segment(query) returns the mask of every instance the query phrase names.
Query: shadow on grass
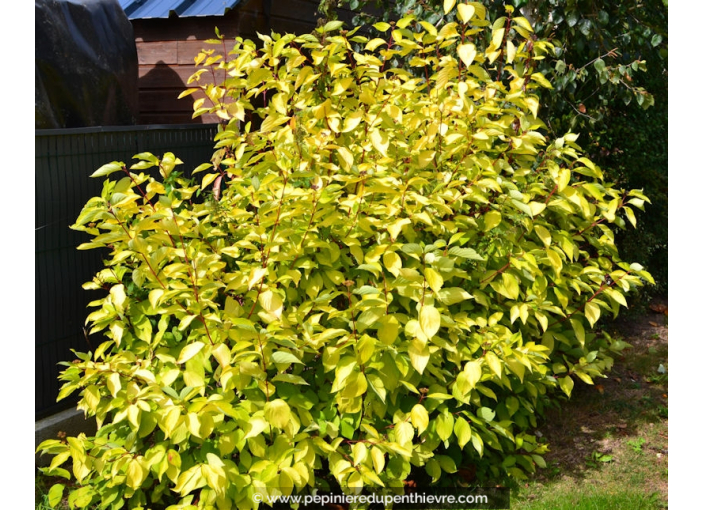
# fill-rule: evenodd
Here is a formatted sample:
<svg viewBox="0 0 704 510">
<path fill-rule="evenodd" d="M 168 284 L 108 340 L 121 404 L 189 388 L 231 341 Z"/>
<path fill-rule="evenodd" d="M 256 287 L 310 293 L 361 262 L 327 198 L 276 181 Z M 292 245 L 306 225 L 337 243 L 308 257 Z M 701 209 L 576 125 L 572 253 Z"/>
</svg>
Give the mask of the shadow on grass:
<svg viewBox="0 0 704 510">
<path fill-rule="evenodd" d="M 666 315 L 649 312 L 640 316 L 614 322 L 606 328 L 633 346 L 618 360 L 606 379 L 595 380 L 593 387 L 576 380 L 571 399 L 561 401 L 557 407 L 549 410 L 538 432 L 550 446 L 550 452 L 544 456 L 548 467 L 538 471 L 534 479 L 515 487 L 517 509 L 548 508 L 590 509 L 595 508 L 653 509 L 667 507 L 668 415 L 667 392 L 667 361 L 668 353 Z"/>
</svg>

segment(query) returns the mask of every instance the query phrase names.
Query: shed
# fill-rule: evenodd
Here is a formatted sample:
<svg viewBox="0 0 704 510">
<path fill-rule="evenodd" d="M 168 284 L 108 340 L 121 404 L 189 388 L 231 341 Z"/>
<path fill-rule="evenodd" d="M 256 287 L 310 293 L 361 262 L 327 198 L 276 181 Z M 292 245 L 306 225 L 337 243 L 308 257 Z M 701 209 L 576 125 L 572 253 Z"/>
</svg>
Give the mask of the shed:
<svg viewBox="0 0 704 510">
<path fill-rule="evenodd" d="M 225 44 L 228 51 L 232 48 L 236 37 L 257 40 L 257 32 L 265 34 L 271 32 L 300 34 L 312 31 L 317 24 L 319 0 L 118 0 L 133 25 L 139 64 L 139 124 L 173 124 L 218 122 L 216 116 L 203 116 L 192 120 L 192 102 L 198 95 L 178 99 L 178 95 L 187 87 L 187 80 L 195 71 L 194 58 L 201 49 L 214 47 L 203 42 L 215 38 L 216 26 L 225 38 Z M 351 13 L 341 13 L 341 19 L 351 18 Z"/>
</svg>

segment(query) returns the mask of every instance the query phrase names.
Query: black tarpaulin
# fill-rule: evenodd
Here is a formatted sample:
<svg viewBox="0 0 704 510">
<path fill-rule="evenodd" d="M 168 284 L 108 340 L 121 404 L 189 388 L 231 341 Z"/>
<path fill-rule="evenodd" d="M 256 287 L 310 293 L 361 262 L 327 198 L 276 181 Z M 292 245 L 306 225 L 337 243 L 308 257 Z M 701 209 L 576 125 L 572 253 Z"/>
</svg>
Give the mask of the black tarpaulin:
<svg viewBox="0 0 704 510">
<path fill-rule="evenodd" d="M 117 0 L 35 0 L 35 128 L 40 129 L 137 124 L 138 112 L 138 59 L 132 26 Z"/>
</svg>

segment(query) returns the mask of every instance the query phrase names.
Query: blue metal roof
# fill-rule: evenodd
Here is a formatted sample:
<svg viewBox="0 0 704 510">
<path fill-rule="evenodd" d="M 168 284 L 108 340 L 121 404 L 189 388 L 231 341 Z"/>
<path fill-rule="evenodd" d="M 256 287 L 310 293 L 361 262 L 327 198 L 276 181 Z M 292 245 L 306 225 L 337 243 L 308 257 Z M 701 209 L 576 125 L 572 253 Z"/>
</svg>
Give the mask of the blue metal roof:
<svg viewBox="0 0 704 510">
<path fill-rule="evenodd" d="M 233 8 L 243 0 L 118 0 L 121 6 L 129 19 L 162 18 L 168 18 L 171 12 L 180 17 L 207 16 L 220 16 L 224 15 L 226 11 Z"/>
</svg>

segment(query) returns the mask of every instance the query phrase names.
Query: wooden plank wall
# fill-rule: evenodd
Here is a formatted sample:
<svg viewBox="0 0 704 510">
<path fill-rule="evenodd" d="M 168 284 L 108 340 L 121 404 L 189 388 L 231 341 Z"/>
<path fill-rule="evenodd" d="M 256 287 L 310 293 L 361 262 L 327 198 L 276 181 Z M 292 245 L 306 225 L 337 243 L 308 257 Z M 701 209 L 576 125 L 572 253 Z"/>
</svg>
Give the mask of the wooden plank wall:
<svg viewBox="0 0 704 510">
<path fill-rule="evenodd" d="M 237 36 L 258 41 L 256 33 L 305 33 L 314 30 L 318 19 L 317 7 L 320 0 L 249 0 L 223 16 L 157 19 L 132 20 L 136 41 L 139 63 L 139 86 L 140 124 L 165 124 L 210 123 L 219 121 L 214 115 L 192 119 L 193 101 L 198 95 L 177 99 L 179 94 L 187 87 L 187 80 L 195 71 L 194 58 L 202 48 L 212 48 L 203 41 L 215 38 L 215 26 L 225 37 L 225 48 L 229 51 L 233 46 L 234 40 Z M 353 13 L 341 10 L 339 18 L 349 23 Z"/>
</svg>

